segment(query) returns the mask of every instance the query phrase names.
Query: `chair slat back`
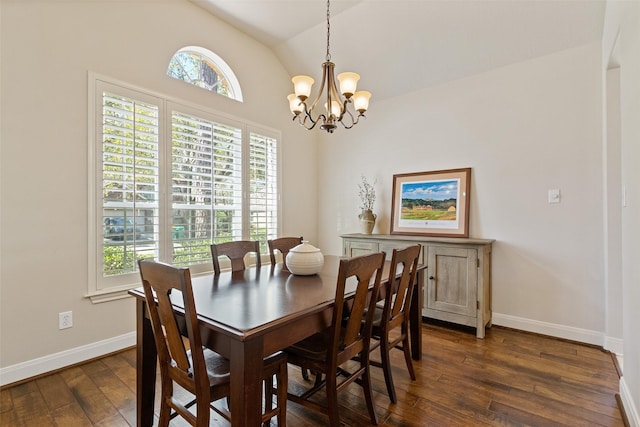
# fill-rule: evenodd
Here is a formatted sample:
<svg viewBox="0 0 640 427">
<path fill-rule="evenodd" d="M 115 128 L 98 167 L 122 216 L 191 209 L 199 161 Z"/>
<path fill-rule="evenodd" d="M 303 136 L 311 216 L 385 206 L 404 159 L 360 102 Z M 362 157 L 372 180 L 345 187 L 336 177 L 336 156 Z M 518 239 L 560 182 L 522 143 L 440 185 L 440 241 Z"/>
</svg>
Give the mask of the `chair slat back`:
<svg viewBox="0 0 640 427">
<path fill-rule="evenodd" d="M 229 258 L 231 262 L 231 268 L 232 272 L 239 271 L 246 269 L 244 260 L 245 256 L 250 253 L 255 253 L 256 257 L 256 267 L 260 269 L 261 265 L 259 241 L 234 241 L 217 244 L 212 244 L 211 249 L 213 265 L 215 274 L 220 274 L 221 270 L 219 260 L 219 256 L 225 256 Z"/>
<path fill-rule="evenodd" d="M 189 390 L 198 390 L 202 387 L 202 392 L 208 392 L 209 388 L 197 319 L 189 268 L 177 268 L 170 265 L 149 260 L 139 260 L 139 267 L 149 314 L 156 344 L 161 369 L 166 369 L 169 376 Z M 177 297 L 173 290 L 181 292 L 184 308 L 184 320 L 179 318 L 172 305 L 171 296 Z M 186 323 L 186 335 L 188 336 L 192 366 L 183 339 L 179 324 Z"/>
<path fill-rule="evenodd" d="M 420 245 L 415 245 L 399 250 L 395 249 L 393 250 L 389 274 L 389 279 L 385 297 L 386 304 L 383 310 L 382 321 L 387 323 L 391 328 L 401 323 L 405 318 L 408 322 L 409 310 L 411 304 L 413 292 L 416 282 L 417 269 L 421 247 Z M 402 270 L 400 277 L 396 279 L 400 267 Z"/>
<path fill-rule="evenodd" d="M 382 252 L 341 260 L 337 282 L 335 304 L 332 321 L 333 331 L 332 347 L 327 353 L 336 357 L 339 364 L 351 358 L 369 346 L 374 310 L 386 255 Z M 351 277 L 358 281 L 355 296 L 349 301 L 350 305 L 349 312 L 345 314 L 345 289 L 347 282 Z M 363 326 L 362 320 L 365 316 L 365 311 L 368 313 Z M 373 288 L 369 288 L 373 281 Z"/>
<path fill-rule="evenodd" d="M 283 264 L 283 269 L 288 270 L 286 262 L 286 257 L 289 251 L 296 246 L 300 245 L 302 243 L 303 237 L 283 237 L 275 239 L 268 240 L 268 245 L 271 264 L 274 265 L 276 264 L 276 255 L 275 251 L 278 250 L 282 254 Z"/>
</svg>

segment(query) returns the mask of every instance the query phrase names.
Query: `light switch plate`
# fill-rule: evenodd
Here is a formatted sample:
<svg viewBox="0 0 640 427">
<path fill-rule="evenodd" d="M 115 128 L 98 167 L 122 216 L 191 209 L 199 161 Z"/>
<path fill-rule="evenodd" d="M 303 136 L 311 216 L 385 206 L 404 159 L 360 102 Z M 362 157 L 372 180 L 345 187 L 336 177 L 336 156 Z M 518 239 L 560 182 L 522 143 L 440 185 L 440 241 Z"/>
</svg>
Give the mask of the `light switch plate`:
<svg viewBox="0 0 640 427">
<path fill-rule="evenodd" d="M 548 203 L 552 204 L 553 203 L 560 203 L 560 190 L 558 189 L 549 189 L 548 192 Z"/>
</svg>

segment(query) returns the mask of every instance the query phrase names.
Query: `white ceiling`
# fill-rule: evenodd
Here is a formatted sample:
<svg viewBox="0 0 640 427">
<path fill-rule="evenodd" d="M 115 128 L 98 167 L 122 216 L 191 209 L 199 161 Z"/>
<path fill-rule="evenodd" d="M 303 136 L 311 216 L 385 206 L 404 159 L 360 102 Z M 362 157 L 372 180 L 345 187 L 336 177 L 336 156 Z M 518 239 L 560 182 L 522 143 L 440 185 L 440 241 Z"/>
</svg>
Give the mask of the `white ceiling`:
<svg viewBox="0 0 640 427">
<path fill-rule="evenodd" d="M 361 75 L 359 88 L 373 92 L 372 101 L 391 97 L 510 64 L 600 40 L 602 32 L 605 6 L 604 0 L 332 0 L 331 5 L 331 55 L 337 71 L 355 71 Z M 272 48 L 290 75 L 307 74 L 318 79 L 326 51 L 326 2 L 322 0 L 191 0 L 203 8 Z"/>
</svg>

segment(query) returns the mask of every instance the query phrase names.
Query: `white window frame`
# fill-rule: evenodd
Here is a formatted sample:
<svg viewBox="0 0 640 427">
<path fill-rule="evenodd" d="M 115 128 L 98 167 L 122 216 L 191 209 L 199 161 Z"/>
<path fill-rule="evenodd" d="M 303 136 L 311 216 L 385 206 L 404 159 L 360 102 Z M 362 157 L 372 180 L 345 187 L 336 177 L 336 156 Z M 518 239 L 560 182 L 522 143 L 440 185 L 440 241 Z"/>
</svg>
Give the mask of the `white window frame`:
<svg viewBox="0 0 640 427">
<path fill-rule="evenodd" d="M 159 122 L 159 176 L 160 188 L 158 213 L 159 217 L 159 239 L 157 250 L 160 261 L 171 263 L 172 251 L 172 204 L 171 200 L 172 168 L 171 148 L 172 144 L 172 130 L 171 115 L 174 110 L 240 127 L 242 131 L 243 160 L 248 158 L 250 133 L 255 133 L 277 140 L 277 229 L 274 234 L 279 235 L 282 220 L 281 207 L 281 196 L 282 140 L 280 131 L 152 91 L 89 71 L 88 80 L 88 174 L 89 178 L 88 205 L 89 222 L 88 237 L 88 287 L 87 296 L 95 303 L 103 302 L 128 297 L 128 290 L 141 286 L 138 271 L 115 276 L 103 277 L 103 218 L 102 136 L 102 91 L 106 88 L 115 93 L 140 101 L 152 103 L 158 106 Z M 250 240 L 248 180 L 249 162 L 244 160 L 243 165 L 242 229 L 243 239 Z M 211 262 L 190 266 L 193 275 L 212 272 Z"/>
<path fill-rule="evenodd" d="M 235 74 L 231 68 L 220 56 L 208 49 L 198 46 L 187 46 L 178 50 L 172 57 L 170 63 L 173 62 L 176 56 L 182 53 L 199 55 L 203 60 L 206 59 L 210 61 L 217 68 L 219 76 L 228 82 L 229 88 L 229 94 L 227 95 L 220 94 L 236 101 L 243 102 L 242 90 L 239 82 Z M 166 74 L 173 78 L 189 83 L 189 82 L 175 77 L 169 74 L 169 68 Z M 219 94 L 216 90 L 212 92 Z"/>
</svg>

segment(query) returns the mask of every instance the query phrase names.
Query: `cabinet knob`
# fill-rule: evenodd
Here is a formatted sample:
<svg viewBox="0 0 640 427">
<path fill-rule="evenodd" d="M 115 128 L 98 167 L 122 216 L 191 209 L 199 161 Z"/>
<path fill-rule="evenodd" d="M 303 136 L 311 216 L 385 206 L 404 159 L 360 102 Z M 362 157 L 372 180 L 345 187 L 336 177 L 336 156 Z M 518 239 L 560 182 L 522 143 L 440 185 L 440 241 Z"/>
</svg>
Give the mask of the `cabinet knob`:
<svg viewBox="0 0 640 427">
<path fill-rule="evenodd" d="M 433 276 L 429 276 L 430 281 L 431 280 L 435 280 L 435 277 Z"/>
</svg>

